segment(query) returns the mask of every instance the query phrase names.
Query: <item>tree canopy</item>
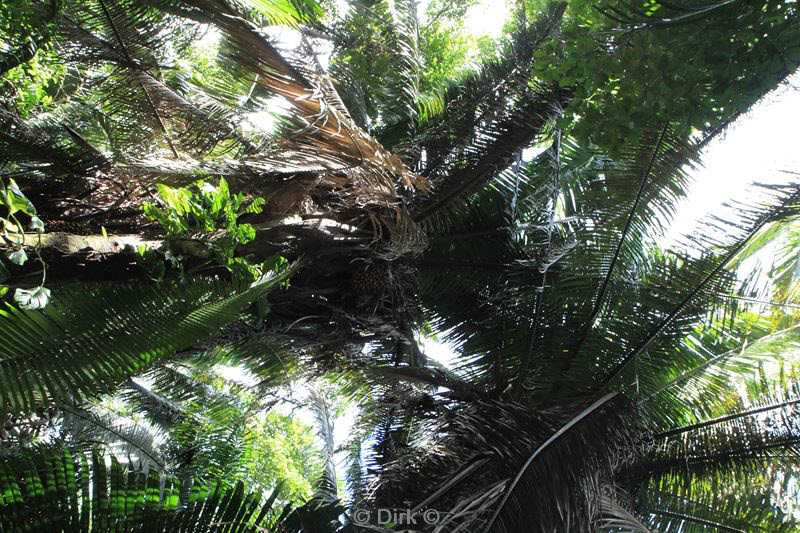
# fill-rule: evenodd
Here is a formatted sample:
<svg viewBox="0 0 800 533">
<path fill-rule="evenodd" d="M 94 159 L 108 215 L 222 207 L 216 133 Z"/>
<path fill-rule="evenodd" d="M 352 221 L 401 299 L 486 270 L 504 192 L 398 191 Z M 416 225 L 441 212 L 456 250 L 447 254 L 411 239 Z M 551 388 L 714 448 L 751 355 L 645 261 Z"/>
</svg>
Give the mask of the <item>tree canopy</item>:
<svg viewBox="0 0 800 533">
<path fill-rule="evenodd" d="M 782 184 L 764 186 L 674 245 L 664 241 L 707 144 L 794 73 L 800 63 L 800 8 L 782 0 L 660 1 L 521 0 L 507 3 L 508 17 L 499 39 L 469 36 L 463 22 L 475 0 L 350 0 L 342 2 L 307 0 L 0 0 L 0 443 L 0 530 L 363 531 L 410 527 L 413 531 L 673 532 L 798 530 L 800 302 L 800 185 L 794 168 Z M 424 353 L 424 335 L 454 346 L 455 358 L 447 365 Z M 350 427 L 344 442 L 333 431 L 347 411 Z"/>
</svg>

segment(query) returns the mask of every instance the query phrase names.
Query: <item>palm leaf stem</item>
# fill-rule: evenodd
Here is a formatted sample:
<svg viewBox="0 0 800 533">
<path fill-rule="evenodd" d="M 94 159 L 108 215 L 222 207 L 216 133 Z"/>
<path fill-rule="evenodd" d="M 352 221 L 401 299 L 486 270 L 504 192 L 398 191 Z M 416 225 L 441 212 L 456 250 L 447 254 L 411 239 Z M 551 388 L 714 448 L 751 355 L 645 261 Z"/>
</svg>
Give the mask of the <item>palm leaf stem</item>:
<svg viewBox="0 0 800 533">
<path fill-rule="evenodd" d="M 536 457 L 551 444 L 562 436 L 578 423 L 617 395 L 617 392 L 611 392 L 599 399 L 572 418 L 534 451 L 505 490 L 504 495 L 484 531 L 487 532 L 492 531 L 492 527 L 518 483 L 527 469 Z"/>
<path fill-rule="evenodd" d="M 628 365 L 639 357 L 653 341 L 683 310 L 726 266 L 744 247 L 756 234 L 765 225 L 788 206 L 797 201 L 800 196 L 800 190 L 786 198 L 779 206 L 762 215 L 758 221 L 750 230 L 747 235 L 732 248 L 721 262 L 676 305 L 671 312 L 654 327 L 630 352 L 622 361 L 615 366 L 599 384 L 599 390 L 604 390 L 626 369 Z"/>
<path fill-rule="evenodd" d="M 673 429 L 653 435 L 653 439 L 661 439 L 693 431 L 707 427 L 769 411 L 783 408 L 795 405 L 800 404 L 800 399 L 772 404 L 720 417 L 694 424 Z"/>
<path fill-rule="evenodd" d="M 599 316 L 609 284 L 620 256 L 623 245 L 628 235 L 635 215 L 642 198 L 648 180 L 668 129 L 668 123 L 664 124 L 640 183 L 638 191 L 625 223 L 623 230 L 613 255 L 607 272 L 599 288 L 592 311 L 589 318 L 583 327 L 580 336 L 569 357 L 565 371 L 569 369 L 575 357 L 580 351 L 587 337 L 589 332 Z"/>
<path fill-rule="evenodd" d="M 731 350 L 710 359 L 675 378 L 664 385 L 646 397 L 638 401 L 638 403 L 646 403 L 672 387 L 705 371 L 708 367 L 721 362 L 739 352 L 743 352 L 747 345 L 745 344 L 740 348 Z M 800 324 L 798 324 L 779 331 L 765 337 L 761 338 L 754 342 L 762 342 L 774 339 L 794 330 L 800 328 Z"/>
<path fill-rule="evenodd" d="M 591 313 L 589 318 L 582 328 L 578 339 L 566 360 L 562 369 L 563 374 L 571 369 L 574 362 L 590 332 L 599 317 L 607 290 L 616 265 L 621 254 L 622 248 L 630 230 L 634 217 L 642 198 L 646 185 L 662 146 L 670 124 L 665 123 L 661 131 L 640 183 L 638 191 L 628 216 L 607 272 L 601 284 Z M 557 395 L 563 382 L 559 381 L 554 385 L 552 393 Z"/>
<path fill-rule="evenodd" d="M 140 446 L 134 441 L 130 439 L 123 433 L 114 429 L 113 427 L 99 424 L 97 419 L 94 417 L 87 416 L 85 411 L 81 409 L 74 409 L 67 405 L 61 405 L 60 408 L 64 411 L 69 413 L 76 417 L 81 419 L 90 424 L 102 427 L 102 430 L 113 435 L 121 441 L 125 442 L 136 449 L 140 452 L 145 455 L 156 464 L 160 468 L 164 468 L 164 462 L 159 459 Z"/>
</svg>

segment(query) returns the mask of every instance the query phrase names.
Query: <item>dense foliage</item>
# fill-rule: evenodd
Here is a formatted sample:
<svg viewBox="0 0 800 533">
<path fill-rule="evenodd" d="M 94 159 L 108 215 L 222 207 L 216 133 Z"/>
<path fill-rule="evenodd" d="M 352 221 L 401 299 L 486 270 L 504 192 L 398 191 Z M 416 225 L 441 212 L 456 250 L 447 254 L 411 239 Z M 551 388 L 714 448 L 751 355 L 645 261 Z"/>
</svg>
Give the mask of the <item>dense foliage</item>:
<svg viewBox="0 0 800 533">
<path fill-rule="evenodd" d="M 400 527 L 397 510 L 408 510 L 418 531 L 796 531 L 800 448 L 798 358 L 800 354 L 800 187 L 790 171 L 785 184 L 760 187 L 744 204 L 706 221 L 677 245 L 663 240 L 706 144 L 793 73 L 800 63 L 800 12 L 796 3 L 773 0 L 607 2 L 524 0 L 510 4 L 503 35 L 496 40 L 465 35 L 465 18 L 475 0 L 432 0 L 422 12 L 414 0 L 353 0 L 320 4 L 313 0 L 0 0 L 0 399 L 0 530 L 362 531 Z M 453 345 L 455 359 L 444 365 L 425 354 L 421 334 Z M 338 422 L 350 425 L 344 443 L 333 429 Z"/>
</svg>

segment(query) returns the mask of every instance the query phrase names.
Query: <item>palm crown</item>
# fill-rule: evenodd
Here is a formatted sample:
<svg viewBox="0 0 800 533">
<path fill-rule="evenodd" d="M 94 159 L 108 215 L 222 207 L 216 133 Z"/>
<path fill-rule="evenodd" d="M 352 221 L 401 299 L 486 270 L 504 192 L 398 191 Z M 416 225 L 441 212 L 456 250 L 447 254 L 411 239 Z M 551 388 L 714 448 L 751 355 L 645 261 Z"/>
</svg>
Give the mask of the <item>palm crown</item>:
<svg viewBox="0 0 800 533">
<path fill-rule="evenodd" d="M 420 27 L 415 2 L 353 1 L 345 15 L 328 20 L 314 0 L 243 3 L 219 0 L 98 0 L 87 3 L 33 4 L 26 19 L 33 35 L 17 49 L 12 28 L 0 72 L 6 74 L 43 46 L 66 72 L 54 99 L 37 107 L 0 106 L 0 137 L 4 206 L 3 277 L 15 299 L 0 315 L 0 396 L 9 429 L 0 479 L 3 527 L 14 530 L 26 516 L 61 530 L 140 527 L 318 530 L 362 527 L 338 503 L 330 409 L 322 393 L 310 395 L 324 448 L 313 496 L 305 505 L 277 507 L 278 492 L 247 494 L 236 478 L 246 419 L 287 382 L 327 376 L 361 408 L 350 444 L 349 508 L 437 509 L 436 531 L 710 531 L 793 530 L 794 522 L 769 501 L 775 486 L 792 478 L 798 435 L 792 412 L 799 395 L 789 354 L 797 345 L 797 269 L 781 264 L 774 294 L 757 294 L 753 279 L 740 279 L 735 267 L 776 235 L 790 234 L 800 201 L 797 183 L 765 188 L 760 202 L 741 207 L 730 220 L 712 220 L 678 252 L 659 246 L 705 144 L 798 66 L 800 46 L 796 5 L 774 1 L 671 4 L 519 2 L 505 38 L 477 62 L 440 87 L 423 48 L 439 26 Z M 219 364 L 240 365 L 259 380 L 245 393 L 206 388 Z M 427 358 L 416 338 L 427 327 L 458 346 L 457 363 L 450 369 Z M 107 393 L 121 396 L 148 424 L 123 427 L 96 402 Z M 284 51 L 268 32 L 276 24 L 296 28 L 299 44 Z M 326 72 L 314 51 L 320 41 L 333 44 Z M 210 56 L 196 42 L 202 34 L 218 43 Z M 124 448 L 127 467 L 104 455 Z M 438 12 L 456 18 L 459 2 Z"/>
</svg>

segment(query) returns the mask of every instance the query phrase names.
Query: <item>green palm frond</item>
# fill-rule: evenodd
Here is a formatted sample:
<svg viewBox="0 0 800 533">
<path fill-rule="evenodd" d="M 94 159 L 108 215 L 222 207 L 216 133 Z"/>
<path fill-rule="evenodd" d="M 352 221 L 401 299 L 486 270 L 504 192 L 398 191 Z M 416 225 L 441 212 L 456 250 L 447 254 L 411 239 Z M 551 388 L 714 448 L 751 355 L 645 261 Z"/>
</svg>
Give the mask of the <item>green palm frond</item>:
<svg viewBox="0 0 800 533">
<path fill-rule="evenodd" d="M 731 385 L 726 394 L 719 394 L 718 402 L 704 402 L 704 413 L 697 413 L 690 423 L 676 424 L 658 431 L 654 436 L 656 448 L 652 457 L 645 459 L 647 474 L 656 480 L 664 472 L 685 473 L 703 477 L 727 476 L 739 472 L 751 472 L 755 475 L 767 465 L 775 463 L 791 464 L 800 461 L 799 449 L 800 432 L 795 419 L 796 406 L 800 403 L 800 389 L 795 377 L 781 380 L 769 380 L 760 367 L 761 372 L 757 372 Z M 738 389 L 746 390 L 744 396 Z"/>
<path fill-rule="evenodd" d="M 330 408 L 322 390 L 312 385 L 309 389 L 309 405 L 314 415 L 317 428 L 317 434 L 323 444 L 322 450 L 324 457 L 323 471 L 318 478 L 315 495 L 315 499 L 327 503 L 337 500 L 337 486 L 334 456 L 335 452 L 333 428 Z"/>
<path fill-rule="evenodd" d="M 112 455 L 108 467 L 108 458 L 98 453 L 72 453 L 60 448 L 45 448 L 0 459 L 0 524 L 3 530 L 16 531 L 22 523 L 32 530 L 63 531 L 124 531 L 143 530 L 192 531 L 203 532 L 219 528 L 228 531 L 261 531 L 272 527 L 281 531 L 301 531 L 289 520 L 295 520 L 297 510 L 275 508 L 276 491 L 265 499 L 262 494 L 246 491 L 242 481 L 232 487 L 196 484 L 192 487 L 190 500 L 185 507 L 179 506 L 177 479 L 168 477 L 162 480 L 155 470 L 144 473 L 126 470 Z M 315 508 L 301 508 L 306 515 L 315 518 Z"/>
<path fill-rule="evenodd" d="M 58 434 L 55 440 L 62 446 L 74 452 L 89 451 L 100 448 L 112 450 L 114 455 L 141 469 L 155 468 L 160 471 L 167 465 L 160 446 L 166 437 L 164 432 L 150 426 L 145 422 L 138 422 L 98 407 L 85 408 L 70 406 L 61 406 L 61 415 L 57 430 Z"/>
<path fill-rule="evenodd" d="M 738 226 L 734 223 L 728 236 L 729 241 L 723 245 L 728 251 L 715 261 L 712 268 L 698 276 L 696 282 L 686 286 L 686 293 L 677 303 L 602 379 L 600 383 L 602 387 L 607 386 L 621 375 L 629 365 L 640 357 L 654 340 L 675 321 L 678 316 L 690 305 L 695 298 L 719 280 L 724 268 L 749 241 L 768 223 L 794 214 L 800 204 L 800 191 L 797 186 L 790 185 L 777 190 L 771 204 L 742 213 L 742 222 Z"/>
<path fill-rule="evenodd" d="M 207 350 L 201 350 L 188 360 L 195 368 L 208 370 L 217 365 L 227 365 L 241 367 L 260 380 L 260 387 L 279 386 L 296 376 L 308 350 L 299 339 L 287 339 L 278 332 L 241 321 L 231 325 L 237 329 L 236 338 Z"/>
<path fill-rule="evenodd" d="M 185 360 L 180 367 L 176 364 L 158 366 L 141 377 L 150 386 L 128 385 L 120 397 L 130 405 L 149 414 L 149 418 L 163 428 L 164 438 L 160 448 L 167 470 L 176 475 L 184 482 L 180 495 L 182 501 L 187 501 L 190 481 L 194 479 L 215 479 L 225 483 L 236 478 L 242 472 L 245 451 L 251 437 L 248 427 L 253 406 L 239 397 L 241 387 L 226 382 L 225 390 L 218 390 L 207 383 L 215 381 L 213 374 L 192 368 Z"/>
<path fill-rule="evenodd" d="M 798 525 L 797 521 L 772 503 L 770 487 L 755 482 L 728 485 L 722 494 L 716 495 L 712 492 L 699 496 L 692 497 L 674 493 L 655 490 L 644 494 L 637 504 L 639 512 L 646 518 L 642 521 L 655 531 L 666 533 L 686 532 L 691 533 L 722 532 L 730 533 L 773 532 L 788 532 L 797 531 Z"/>
<path fill-rule="evenodd" d="M 186 414 L 179 404 L 159 395 L 150 389 L 133 379 L 129 379 L 120 390 L 121 397 L 129 403 L 136 406 L 135 411 L 147 414 L 149 420 L 162 427 L 167 428 L 180 421 Z"/>
<path fill-rule="evenodd" d="M 541 370 L 560 380 L 573 366 L 580 367 L 581 351 L 593 352 L 619 349 L 604 343 L 610 327 L 632 329 L 630 325 L 603 320 L 601 330 L 590 335 L 592 324 L 603 314 L 628 318 L 630 309 L 616 303 L 618 291 L 631 289 L 649 275 L 653 287 L 674 276 L 671 272 L 679 263 L 648 251 L 667 226 L 688 184 L 684 165 L 693 163 L 697 149 L 666 125 L 646 135 L 639 146 L 632 146 L 616 161 L 591 147 L 581 147 L 566 137 L 522 168 L 522 179 L 503 175 L 490 187 L 431 227 L 433 245 L 422 260 L 421 285 L 423 304 L 431 310 L 438 329 L 461 346 L 468 367 L 488 377 L 497 357 L 502 360 L 503 374 L 528 385 L 526 375 Z M 647 306 L 663 306 L 664 289 L 659 289 Z M 570 377 L 569 382 L 578 383 L 587 378 Z M 520 365 L 526 369 L 520 379 Z M 614 332 L 614 337 L 628 335 Z"/>
<path fill-rule="evenodd" d="M 725 409 L 730 407 L 730 401 L 740 396 L 737 387 L 759 373 L 760 367 L 777 365 L 781 368 L 792 368 L 800 354 L 800 327 L 796 325 L 773 333 L 767 324 L 759 324 L 749 320 L 745 331 L 738 335 L 731 335 L 726 342 L 725 332 L 711 327 L 705 334 L 689 339 L 675 351 L 675 357 L 688 362 L 695 361 L 695 365 L 684 368 L 676 367 L 673 372 L 668 372 L 654 383 L 655 387 L 639 400 L 639 406 L 658 430 L 696 423 L 704 419 L 725 416 Z M 773 404 L 782 401 L 776 398 Z"/>
<path fill-rule="evenodd" d="M 266 279 L 241 292 L 221 281 L 200 279 L 166 286 L 116 285 L 91 285 L 68 288 L 56 293 L 51 304 L 42 310 L 24 311 L 9 306 L 0 316 L 0 333 L 6 341 L 0 348 L 0 379 L 4 410 L 29 411 L 42 404 L 61 401 L 77 402 L 112 390 L 126 379 L 142 371 L 158 359 L 210 337 L 226 324 L 233 321 L 245 307 L 265 295 L 282 276 Z"/>
<path fill-rule="evenodd" d="M 398 2 L 357 0 L 350 2 L 346 16 L 336 27 L 332 37 L 335 48 L 329 70 L 329 74 L 340 88 L 343 100 L 351 115 L 362 128 L 373 128 L 379 140 L 389 149 L 396 143 L 398 138 L 408 137 L 415 129 L 420 98 L 419 79 L 421 64 L 419 40 L 417 4 L 403 0 Z"/>
</svg>

